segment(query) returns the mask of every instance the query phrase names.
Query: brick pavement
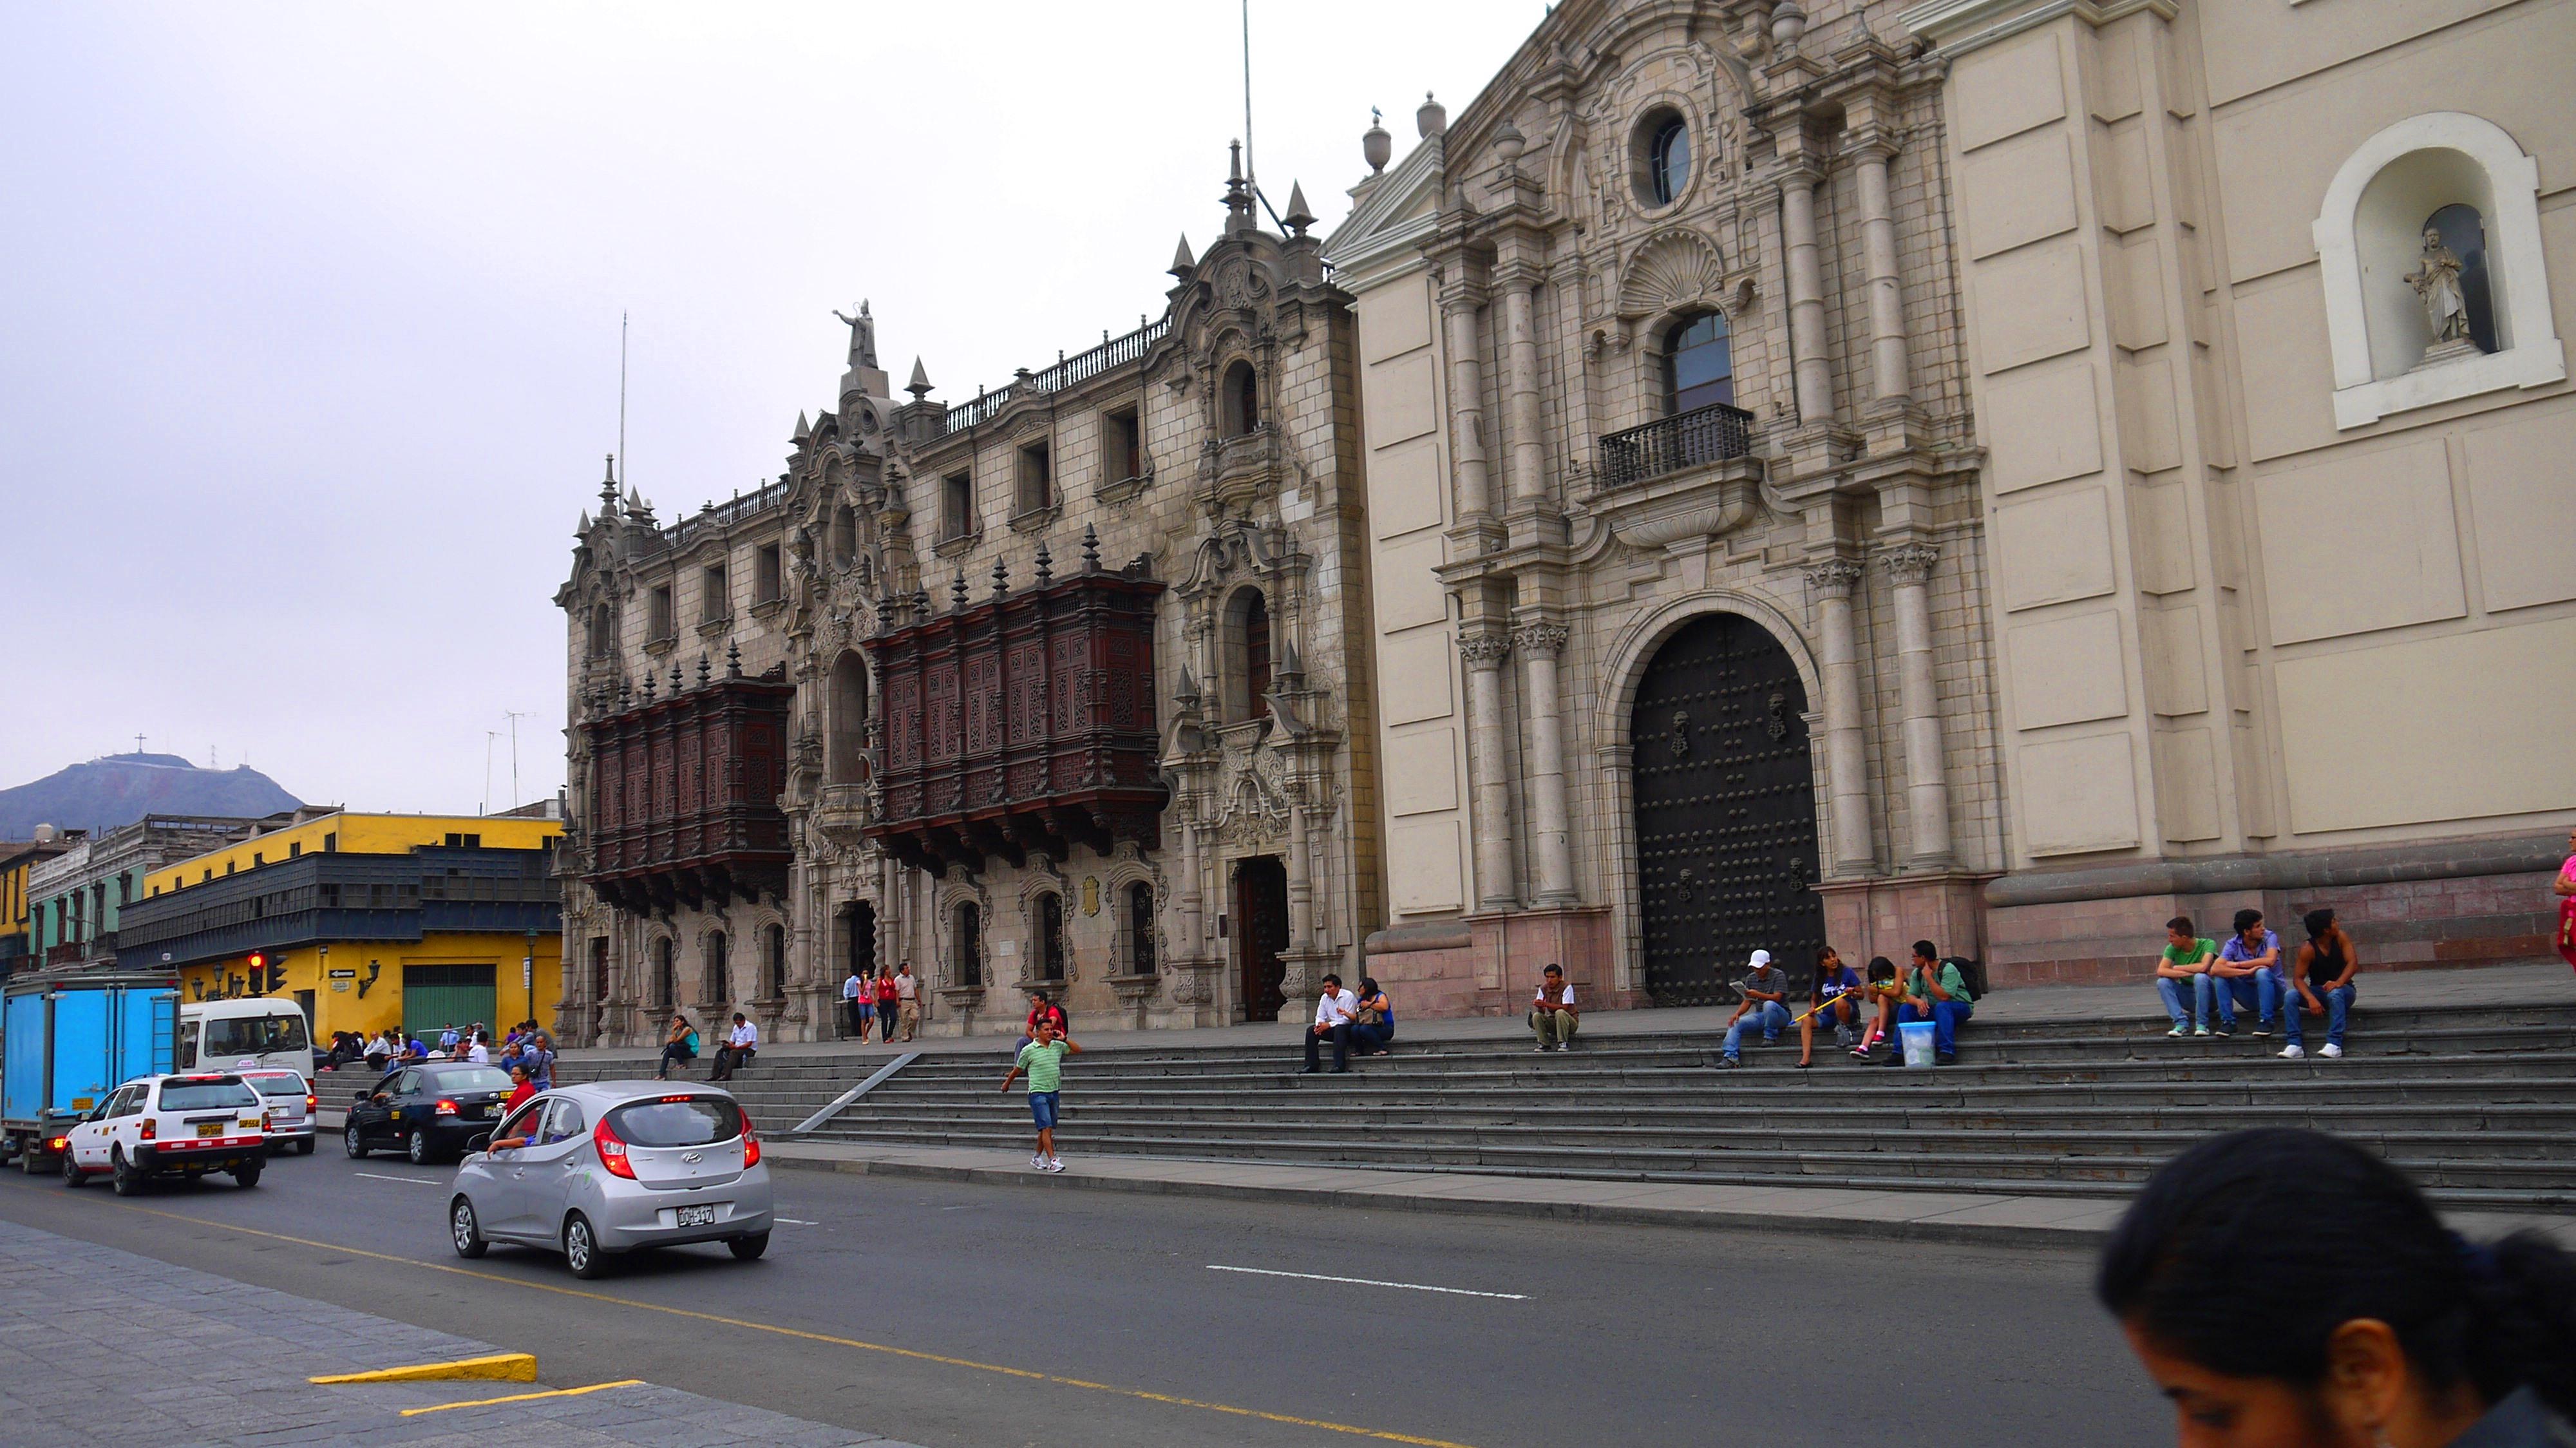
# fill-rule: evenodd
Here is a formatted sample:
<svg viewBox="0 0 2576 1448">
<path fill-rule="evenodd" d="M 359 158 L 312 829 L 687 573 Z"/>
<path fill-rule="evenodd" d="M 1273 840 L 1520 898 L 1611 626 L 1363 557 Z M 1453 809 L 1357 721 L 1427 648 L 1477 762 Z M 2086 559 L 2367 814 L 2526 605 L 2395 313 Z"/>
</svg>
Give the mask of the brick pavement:
<svg viewBox="0 0 2576 1448">
<path fill-rule="evenodd" d="M 50 1448 L 77 1443 L 103 1448 L 271 1448 L 275 1445 L 368 1443 L 373 1448 L 479 1448 L 495 1442 L 540 1441 L 552 1448 L 833 1448 L 861 1444 L 908 1448 L 891 1440 L 653 1385 L 402 1417 L 402 1410 L 582 1384 L 455 1382 L 315 1386 L 307 1377 L 517 1351 L 365 1314 L 27 1227 L 0 1221 L 0 1448 Z"/>
</svg>

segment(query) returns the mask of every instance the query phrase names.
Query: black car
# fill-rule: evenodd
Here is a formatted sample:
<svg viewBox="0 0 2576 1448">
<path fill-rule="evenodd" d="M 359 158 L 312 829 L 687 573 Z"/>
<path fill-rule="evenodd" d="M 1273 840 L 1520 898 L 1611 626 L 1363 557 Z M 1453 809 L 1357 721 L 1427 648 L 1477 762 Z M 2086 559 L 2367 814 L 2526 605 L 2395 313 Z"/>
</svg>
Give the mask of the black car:
<svg viewBox="0 0 2576 1448">
<path fill-rule="evenodd" d="M 375 1086 L 358 1091 L 347 1118 L 343 1141 L 350 1158 L 364 1158 L 372 1149 L 399 1147 L 415 1165 L 454 1159 L 468 1150 L 471 1137 L 491 1131 L 514 1084 L 508 1073 L 494 1066 L 455 1062 L 412 1063 L 390 1069 Z"/>
</svg>

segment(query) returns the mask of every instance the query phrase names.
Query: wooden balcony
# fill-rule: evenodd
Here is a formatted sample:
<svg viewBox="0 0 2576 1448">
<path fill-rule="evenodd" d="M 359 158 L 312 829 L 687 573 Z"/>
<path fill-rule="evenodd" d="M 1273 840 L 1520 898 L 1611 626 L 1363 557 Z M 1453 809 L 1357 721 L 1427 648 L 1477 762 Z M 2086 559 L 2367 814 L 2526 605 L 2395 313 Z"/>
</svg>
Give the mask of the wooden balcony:
<svg viewBox="0 0 2576 1448">
<path fill-rule="evenodd" d="M 638 913 L 661 913 L 784 892 L 791 855 L 786 819 L 778 803 L 783 781 L 786 726 L 795 689 L 775 670 L 770 678 L 723 677 L 583 724 L 591 742 L 594 807 L 582 879 L 614 907 Z"/>
</svg>

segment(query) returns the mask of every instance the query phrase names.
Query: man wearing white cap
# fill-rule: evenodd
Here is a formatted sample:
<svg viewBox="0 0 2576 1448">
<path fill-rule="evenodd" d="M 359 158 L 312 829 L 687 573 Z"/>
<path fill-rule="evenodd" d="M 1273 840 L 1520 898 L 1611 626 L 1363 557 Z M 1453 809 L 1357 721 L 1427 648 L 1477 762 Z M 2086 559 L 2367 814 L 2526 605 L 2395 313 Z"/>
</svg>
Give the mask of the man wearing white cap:
<svg viewBox="0 0 2576 1448">
<path fill-rule="evenodd" d="M 1751 972 L 1740 985 L 1745 999 L 1731 1019 L 1722 1048 L 1722 1067 L 1740 1066 L 1739 1052 L 1742 1034 L 1748 1019 L 1760 1026 L 1765 1044 L 1776 1044 L 1782 1031 L 1791 1023 L 1785 1005 L 1788 983 L 1784 972 L 1774 965 L 1769 951 L 1756 948 L 1749 958 Z"/>
</svg>

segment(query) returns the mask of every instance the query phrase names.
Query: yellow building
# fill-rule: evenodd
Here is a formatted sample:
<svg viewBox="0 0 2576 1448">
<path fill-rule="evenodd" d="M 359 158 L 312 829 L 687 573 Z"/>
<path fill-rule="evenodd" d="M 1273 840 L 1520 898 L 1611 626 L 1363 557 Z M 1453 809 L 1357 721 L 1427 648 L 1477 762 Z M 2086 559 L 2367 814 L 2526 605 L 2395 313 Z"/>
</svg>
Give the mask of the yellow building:
<svg viewBox="0 0 2576 1448">
<path fill-rule="evenodd" d="M 39 827 L 37 840 L 19 842 L 0 842 L 0 975 L 32 966 L 29 957 L 40 955 L 30 935 L 30 900 L 27 887 L 30 867 L 67 850 L 70 845 L 49 827 Z"/>
<path fill-rule="evenodd" d="M 303 1007 L 318 1042 L 341 1030 L 369 1034 L 392 1026 L 421 1035 L 481 1021 L 498 1033 L 511 1022 L 530 1018 L 552 1024 L 560 988 L 560 888 L 552 873 L 560 820 L 525 816 L 417 816 L 337 811 L 264 830 L 155 872 L 120 922 L 118 960 L 126 968 L 173 970 L 185 1001 L 261 996 L 291 998 Z"/>
</svg>

